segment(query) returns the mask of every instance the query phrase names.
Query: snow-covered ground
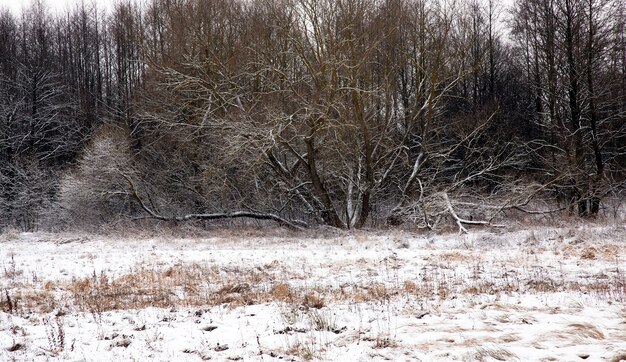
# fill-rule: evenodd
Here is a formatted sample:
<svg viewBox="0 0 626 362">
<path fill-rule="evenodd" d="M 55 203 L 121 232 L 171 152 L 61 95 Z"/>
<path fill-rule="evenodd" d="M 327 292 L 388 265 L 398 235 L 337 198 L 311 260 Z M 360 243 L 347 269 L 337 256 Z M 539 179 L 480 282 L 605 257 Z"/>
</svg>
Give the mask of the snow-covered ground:
<svg viewBox="0 0 626 362">
<path fill-rule="evenodd" d="M 351 361 L 391 360 L 612 361 L 626 360 L 626 227 L 619 224 L 531 230 L 473 231 L 468 235 L 415 235 L 398 232 L 357 233 L 315 238 L 302 236 L 268 237 L 225 235 L 209 238 L 111 238 L 55 234 L 6 234 L 0 236 L 0 361 L 61 360 L 84 361 L 155 361 L 234 360 L 253 361 L 306 360 Z"/>
</svg>

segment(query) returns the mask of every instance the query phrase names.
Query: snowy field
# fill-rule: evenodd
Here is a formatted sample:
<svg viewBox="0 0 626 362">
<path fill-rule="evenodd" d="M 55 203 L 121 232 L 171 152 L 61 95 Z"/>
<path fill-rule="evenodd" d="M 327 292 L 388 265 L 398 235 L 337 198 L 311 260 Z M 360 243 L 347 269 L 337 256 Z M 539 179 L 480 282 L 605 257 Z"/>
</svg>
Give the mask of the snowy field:
<svg viewBox="0 0 626 362">
<path fill-rule="evenodd" d="M 0 361 L 62 360 L 81 361 L 297 361 L 306 360 L 351 361 L 391 360 L 404 361 L 626 361 L 626 225 L 594 225 L 533 230 L 471 231 L 470 235 L 420 235 L 397 232 L 357 233 L 320 237 L 300 236 L 260 237 L 254 233 L 222 234 L 209 238 L 111 238 L 41 233 L 29 234 L 9 233 L 0 236 Z"/>
</svg>

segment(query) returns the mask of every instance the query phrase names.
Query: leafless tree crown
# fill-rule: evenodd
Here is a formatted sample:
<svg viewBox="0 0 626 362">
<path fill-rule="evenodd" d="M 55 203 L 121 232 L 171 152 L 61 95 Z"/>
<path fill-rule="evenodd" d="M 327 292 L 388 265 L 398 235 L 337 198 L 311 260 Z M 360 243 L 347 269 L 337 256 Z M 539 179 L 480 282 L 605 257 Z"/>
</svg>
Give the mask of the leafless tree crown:
<svg viewBox="0 0 626 362">
<path fill-rule="evenodd" d="M 508 212 L 540 213 L 560 211 L 583 217 L 600 215 L 609 200 L 623 200 L 626 172 L 626 4 L 615 0 L 518 0 L 510 10 L 493 1 L 359 0 L 151 0 L 144 2 L 123 0 L 107 12 L 84 2 L 63 13 L 51 13 L 41 0 L 19 15 L 0 10 L 0 226 L 15 226 L 27 230 L 80 221 L 94 225 L 125 219 L 149 218 L 169 222 L 239 218 L 269 220 L 295 229 L 318 224 L 345 229 L 410 222 L 429 229 L 447 221 L 465 232 L 469 225 L 497 225 Z M 536 200 L 553 200 L 542 207 Z"/>
</svg>

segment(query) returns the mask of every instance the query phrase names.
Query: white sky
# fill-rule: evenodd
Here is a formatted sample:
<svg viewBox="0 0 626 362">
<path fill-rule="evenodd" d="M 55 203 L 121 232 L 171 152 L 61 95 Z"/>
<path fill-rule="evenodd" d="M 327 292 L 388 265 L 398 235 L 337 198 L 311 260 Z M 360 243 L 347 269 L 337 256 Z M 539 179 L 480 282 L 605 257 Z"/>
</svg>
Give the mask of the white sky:
<svg viewBox="0 0 626 362">
<path fill-rule="evenodd" d="M 42 0 L 51 10 L 56 11 L 61 11 L 75 6 L 83 1 L 88 4 L 95 2 L 99 4 L 99 7 L 108 7 L 116 1 L 114 0 L 47 0 Z M 0 0 L 0 8 L 3 9 L 7 8 L 11 10 L 16 15 L 20 13 L 23 8 L 27 8 L 34 0 Z"/>
<path fill-rule="evenodd" d="M 110 9 L 117 0 L 42 0 L 53 12 L 66 10 L 79 4 L 84 1 L 86 4 L 97 3 L 99 8 Z M 9 8 L 15 15 L 20 14 L 22 9 L 28 7 L 34 0 L 0 0 L 0 9 Z M 495 2 L 500 5 L 503 9 L 510 8 L 515 0 L 500 0 Z M 504 19 L 507 15 L 505 11 L 501 15 L 501 19 Z M 486 3 L 488 0 L 479 0 Z"/>
</svg>

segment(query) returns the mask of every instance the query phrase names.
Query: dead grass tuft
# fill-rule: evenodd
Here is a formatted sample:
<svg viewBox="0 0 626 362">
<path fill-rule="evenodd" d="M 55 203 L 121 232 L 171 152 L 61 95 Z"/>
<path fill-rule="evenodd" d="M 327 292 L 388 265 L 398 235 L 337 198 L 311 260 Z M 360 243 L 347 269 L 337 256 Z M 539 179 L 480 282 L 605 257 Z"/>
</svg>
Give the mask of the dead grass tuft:
<svg viewBox="0 0 626 362">
<path fill-rule="evenodd" d="M 522 339 L 519 335 L 515 334 L 507 334 L 500 337 L 500 341 L 506 343 L 510 343 L 519 341 Z"/>
<path fill-rule="evenodd" d="M 227 284 L 220 288 L 217 292 L 217 294 L 240 294 L 249 292 L 251 289 L 250 284 L 246 283 L 239 283 L 235 284 Z"/>
<path fill-rule="evenodd" d="M 313 293 L 308 293 L 304 295 L 302 305 L 309 308 L 320 309 L 326 306 L 324 299 L 320 296 Z"/>
<path fill-rule="evenodd" d="M 605 337 L 604 333 L 598 328 L 589 323 L 576 323 L 568 325 L 567 333 L 574 334 L 587 338 L 590 338 L 600 340 L 604 339 Z"/>
<path fill-rule="evenodd" d="M 559 284 L 555 281 L 551 279 L 546 277 L 546 278 L 530 280 L 526 283 L 528 290 L 534 292 L 555 292 L 561 289 Z"/>
<path fill-rule="evenodd" d="M 470 255 L 461 254 L 460 252 L 446 252 L 448 253 L 443 253 L 439 255 L 439 258 L 444 261 L 451 262 L 464 262 L 475 261 L 474 257 Z"/>
<path fill-rule="evenodd" d="M 288 347 L 285 350 L 285 354 L 289 356 L 294 356 L 306 361 L 314 360 L 318 360 L 322 359 L 322 355 L 326 350 L 324 346 L 318 343 L 314 340 L 302 340 L 298 338 L 294 341 L 289 343 Z M 289 360 L 295 360 L 290 358 Z"/>
<path fill-rule="evenodd" d="M 581 259 L 590 260 L 594 260 L 598 257 L 595 256 L 598 254 L 598 250 L 595 247 L 591 246 L 592 247 L 588 247 L 582 250 L 580 257 Z"/>
<path fill-rule="evenodd" d="M 622 362 L 626 361 L 626 352 L 620 352 L 612 358 L 611 357 L 610 362 Z"/>
<path fill-rule="evenodd" d="M 382 349 L 383 348 L 394 348 L 398 346 L 396 342 L 390 338 L 386 337 L 388 338 L 378 338 L 375 343 L 374 348 Z"/>
<path fill-rule="evenodd" d="M 569 244 L 563 247 L 563 255 L 570 258 L 579 258 L 583 260 L 592 260 L 613 261 L 620 257 L 624 252 L 622 247 L 612 244 L 595 245 L 575 244 Z"/>
<path fill-rule="evenodd" d="M 55 298 L 53 294 L 47 291 L 41 291 L 31 285 L 20 285 L 21 289 L 4 290 L 0 296 L 0 310 L 9 314 L 19 315 L 24 312 L 37 311 L 48 313 L 54 310 L 59 303 Z"/>
<path fill-rule="evenodd" d="M 515 354 L 503 348 L 493 345 L 495 346 L 489 346 L 477 347 L 473 354 L 471 359 L 477 361 L 486 361 L 492 359 L 499 361 L 518 361 L 519 359 Z"/>
<path fill-rule="evenodd" d="M 416 293 L 418 289 L 416 283 L 412 282 L 413 281 L 406 280 L 403 285 L 404 286 L 404 290 L 409 293 Z"/>
<path fill-rule="evenodd" d="M 465 289 L 463 293 L 474 295 L 490 294 L 491 295 L 510 289 L 504 287 L 507 285 L 497 286 L 492 282 L 484 282 L 482 283 L 477 283 L 474 285 Z"/>
<path fill-rule="evenodd" d="M 289 287 L 287 284 L 282 283 L 277 285 L 275 285 L 270 291 L 270 296 L 276 300 L 283 301 L 290 301 L 294 298 Z"/>
<path fill-rule="evenodd" d="M 13 343 L 10 347 L 6 348 L 6 351 L 11 352 L 15 352 L 20 350 L 25 349 L 25 345 L 21 343 Z"/>
<path fill-rule="evenodd" d="M 367 287 L 366 287 L 368 295 L 370 300 L 389 300 L 392 295 L 398 294 L 398 292 L 394 290 L 387 287 L 387 285 L 381 283 L 377 283 Z"/>
</svg>

